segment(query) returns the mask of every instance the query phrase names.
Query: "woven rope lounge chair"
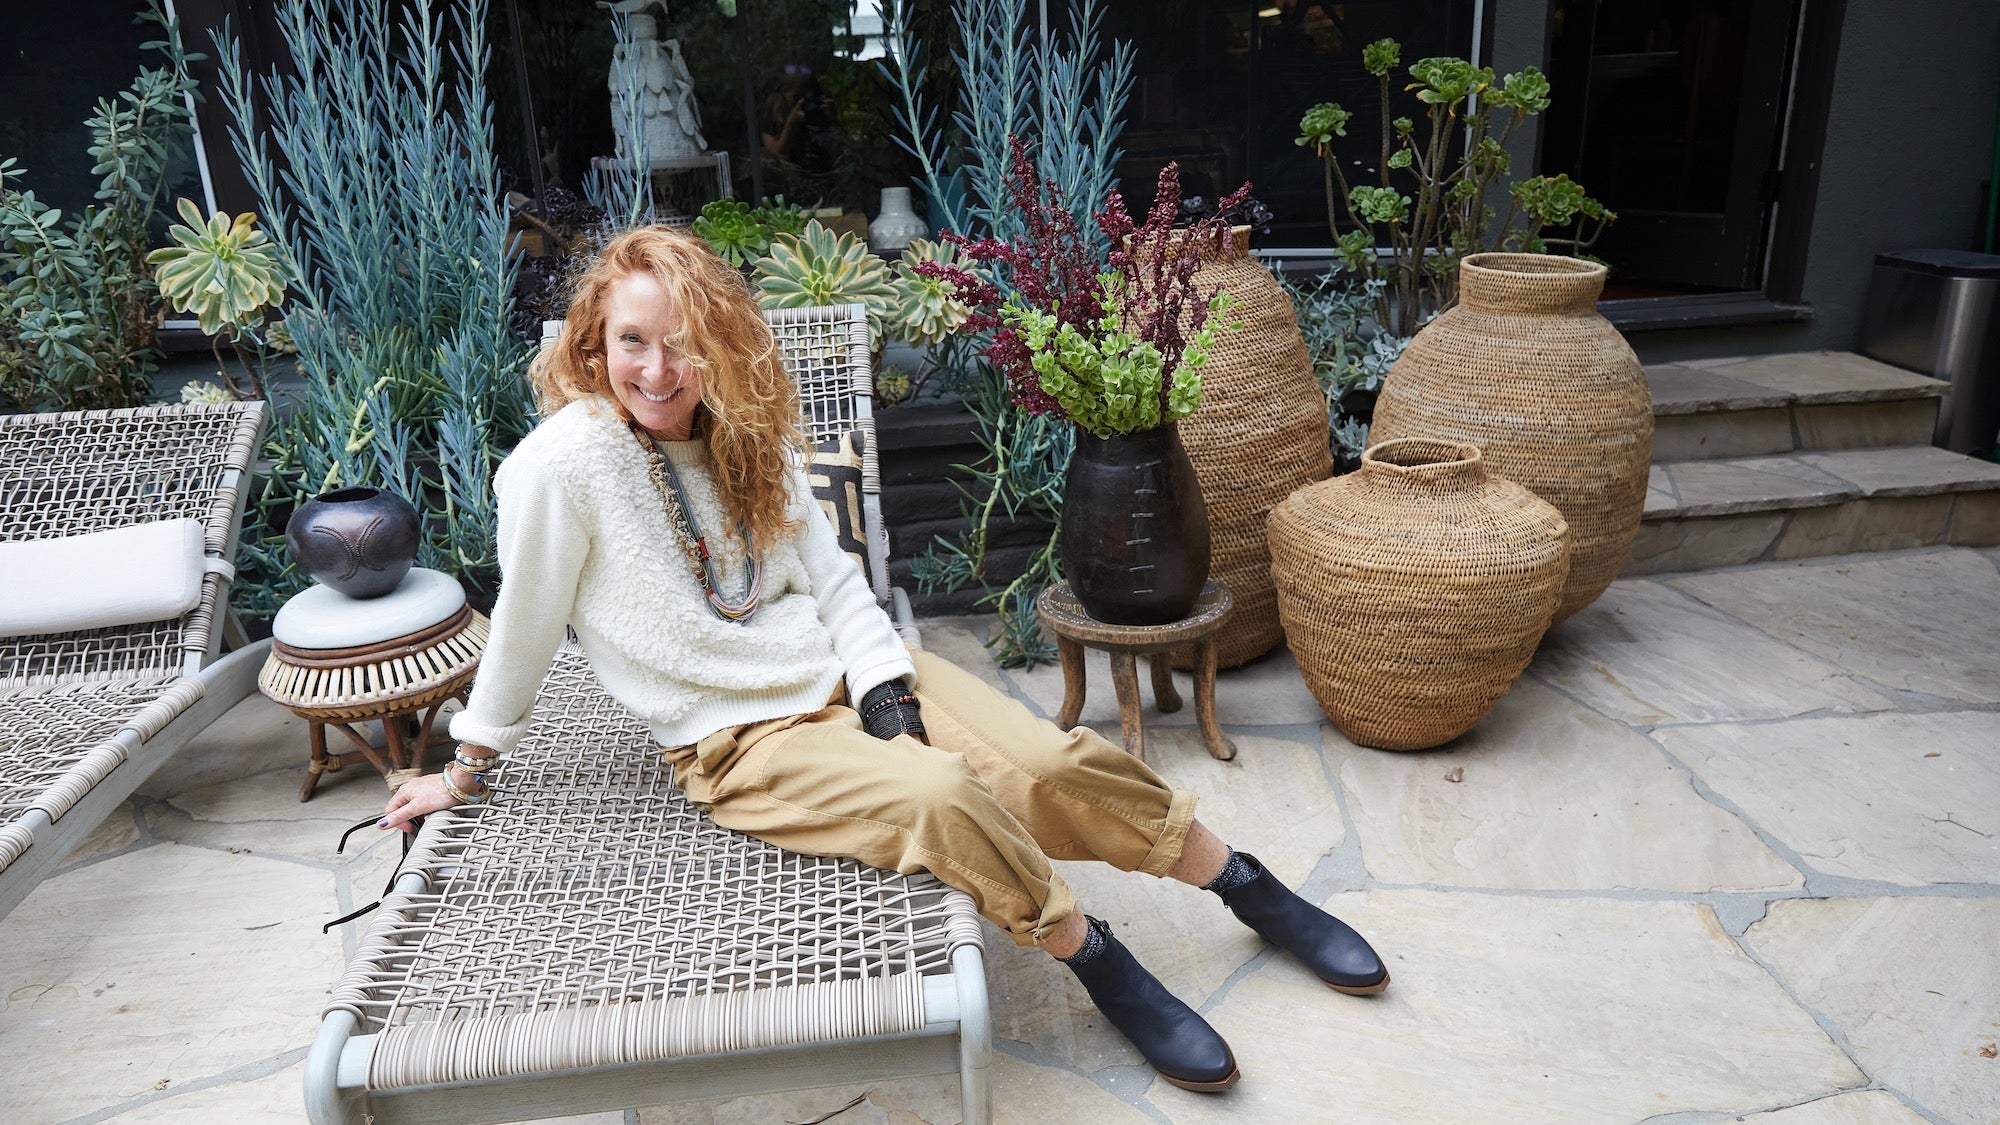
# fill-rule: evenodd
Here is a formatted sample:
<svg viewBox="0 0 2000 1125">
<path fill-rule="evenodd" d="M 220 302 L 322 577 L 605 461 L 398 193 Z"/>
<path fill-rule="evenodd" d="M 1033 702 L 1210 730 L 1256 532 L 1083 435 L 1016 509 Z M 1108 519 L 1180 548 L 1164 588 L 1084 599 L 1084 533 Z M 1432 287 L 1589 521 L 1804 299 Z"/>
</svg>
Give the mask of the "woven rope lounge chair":
<svg viewBox="0 0 2000 1125">
<path fill-rule="evenodd" d="M 543 683 L 531 732 L 495 773 L 499 802 L 430 816 L 331 999 L 306 1064 L 306 1107 L 313 1122 L 496 1122 L 915 1075 L 959 1073 L 965 1123 L 990 1121 L 990 1035 L 980 922 L 969 897 L 927 876 L 904 876 L 845 860 L 801 856 L 717 827 L 685 800 L 645 726 L 601 690 L 579 649 L 566 645 Z M 871 439 L 871 367 L 862 306 L 768 313 L 805 401 L 811 438 L 827 442 L 857 426 Z M 867 567 L 879 599 L 889 592 L 872 440 L 864 465 Z M 906 602 L 897 601 L 899 627 L 913 640 Z"/>
<path fill-rule="evenodd" d="M 199 521 L 203 565 L 196 605 L 170 620 L 0 637 L 0 917 L 17 905 L 84 836 L 193 736 L 252 692 L 268 645 L 261 643 L 218 658 L 244 494 L 263 418 L 263 403 L 0 416 L 0 545 L 17 551 L 32 541 L 50 541 L 184 519 Z M 100 560 L 114 568 L 147 568 L 172 560 L 137 557 Z M 27 565 L 12 553 L 10 567 Z"/>
</svg>

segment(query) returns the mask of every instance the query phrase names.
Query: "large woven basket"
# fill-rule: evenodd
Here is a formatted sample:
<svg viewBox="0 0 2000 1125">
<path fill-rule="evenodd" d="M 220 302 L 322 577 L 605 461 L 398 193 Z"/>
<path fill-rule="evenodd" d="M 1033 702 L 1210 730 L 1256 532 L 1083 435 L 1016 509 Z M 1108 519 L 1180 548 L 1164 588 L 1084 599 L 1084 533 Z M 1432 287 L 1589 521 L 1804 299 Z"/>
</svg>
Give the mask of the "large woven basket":
<svg viewBox="0 0 2000 1125">
<path fill-rule="evenodd" d="M 1493 472 L 1526 486 L 1561 510 L 1572 534 L 1569 578 L 1555 619 L 1558 623 L 1593 601 L 1621 571 L 1641 518 L 1648 478 L 1653 421 L 1649 394 L 1640 363 L 1625 340 L 1594 308 L 1606 274 L 1605 266 L 1567 257 L 1526 254 L 1475 254 L 1461 262 L 1459 303 L 1419 331 L 1390 373 L 1375 408 L 1371 436 L 1375 442 L 1425 436 L 1477 445 Z"/>
<path fill-rule="evenodd" d="M 1211 527 L 1211 575 L 1231 591 L 1235 609 L 1216 641 L 1218 666 L 1235 667 L 1271 651 L 1283 638 L 1270 573 L 1265 523 L 1272 507 L 1302 485 L 1328 478 L 1332 472 L 1327 412 L 1292 305 L 1269 270 L 1249 255 L 1249 227 L 1237 227 L 1228 246 L 1207 258 L 1196 276 L 1197 289 L 1204 295 L 1219 285 L 1238 302 L 1229 315 L 1242 329 L 1223 333 L 1203 372 L 1203 403 L 1197 412 L 1180 423 L 1180 434 L 1200 481 Z M 1176 657 L 1180 668 L 1191 667 L 1189 653 Z"/>
<path fill-rule="evenodd" d="M 1321 709 L 1352 742 L 1383 749 L 1408 750 L 1441 745 L 1470 729 L 1503 696 L 1527 665 L 1559 602 L 1570 556 L 1567 528 L 1558 510 L 1521 486 L 1489 473 L 1476 446 L 1423 439 L 1403 439 L 1370 447 L 1358 472 L 1302 488 L 1271 511 L 1269 539 L 1276 596 L 1288 645 Z"/>
</svg>

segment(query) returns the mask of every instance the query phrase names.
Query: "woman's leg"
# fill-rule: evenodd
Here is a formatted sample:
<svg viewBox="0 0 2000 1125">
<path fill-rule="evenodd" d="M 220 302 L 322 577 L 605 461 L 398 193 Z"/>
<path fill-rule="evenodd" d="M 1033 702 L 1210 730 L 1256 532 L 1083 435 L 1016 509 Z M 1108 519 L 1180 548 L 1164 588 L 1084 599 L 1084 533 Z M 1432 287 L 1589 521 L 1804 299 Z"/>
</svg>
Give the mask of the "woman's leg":
<svg viewBox="0 0 2000 1125">
<path fill-rule="evenodd" d="M 1296 896 L 1251 856 L 1237 853 L 1193 817 L 1194 795 L 1169 785 L 1146 765 L 1084 726 L 1065 733 L 962 669 L 927 653 L 914 653 L 918 674 L 916 690 L 933 743 L 964 755 L 1001 802 L 1014 813 L 1048 856 L 1065 859 L 1094 859 L 1216 891 L 1239 919 L 1267 940 L 1296 955 L 1333 988 L 1354 994 L 1381 991 L 1389 982 L 1386 968 L 1370 945 L 1350 927 Z"/>
<path fill-rule="evenodd" d="M 1122 869 L 1167 877 L 1181 860 L 1194 818 L 1195 796 L 1168 783 L 1147 765 L 1086 727 L 1063 731 L 969 673 L 930 653 L 912 653 L 918 674 L 915 690 L 931 744 L 964 756 L 997 798 L 1014 814 L 1048 856 L 1056 859 L 1101 861 Z"/>
<path fill-rule="evenodd" d="M 1040 944 L 1074 909 L 1074 896 L 1029 834 L 987 788 L 962 757 L 904 738 L 882 741 L 865 734 L 855 711 L 832 705 L 817 714 L 721 731 L 696 746 L 671 752 L 680 786 L 719 824 L 799 853 L 853 857 L 877 867 L 908 873 L 928 871 L 971 896 L 981 914 L 1022 945 Z"/>
<path fill-rule="evenodd" d="M 1196 1090 L 1223 1089 L 1237 1081 L 1236 1063 L 1227 1045 L 1200 1016 L 1172 995 L 1136 962 L 1101 923 L 1087 920 L 1027 829 L 1001 804 L 965 756 L 904 736 L 882 741 L 867 735 L 853 710 L 835 705 L 814 715 L 723 731 L 695 746 L 670 752 L 681 787 L 720 824 L 791 850 L 816 855 L 841 855 L 906 873 L 925 869 L 972 896 L 980 912 L 1021 944 L 1038 944 L 1069 964 L 1106 1016 L 1168 1081 Z"/>
<path fill-rule="evenodd" d="M 1198 820 L 1191 824 L 1179 856 L 1167 873 L 1169 878 L 1198 887 L 1203 887 L 1216 879 L 1223 871 L 1231 854 L 1231 848 Z"/>
</svg>

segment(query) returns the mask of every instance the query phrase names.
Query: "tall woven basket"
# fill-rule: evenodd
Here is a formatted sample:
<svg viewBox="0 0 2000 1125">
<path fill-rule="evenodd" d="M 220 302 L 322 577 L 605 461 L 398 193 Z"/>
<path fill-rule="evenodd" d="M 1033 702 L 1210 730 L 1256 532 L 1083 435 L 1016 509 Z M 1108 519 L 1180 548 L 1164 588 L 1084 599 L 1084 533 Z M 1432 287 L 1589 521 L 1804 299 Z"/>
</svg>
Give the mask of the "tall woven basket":
<svg viewBox="0 0 2000 1125">
<path fill-rule="evenodd" d="M 1229 316 L 1243 328 L 1222 335 L 1203 373 L 1203 402 L 1195 414 L 1180 423 L 1180 434 L 1200 482 L 1211 527 L 1211 577 L 1228 586 L 1235 608 L 1217 638 L 1217 665 L 1232 668 L 1269 652 L 1283 640 L 1270 571 L 1265 525 L 1271 508 L 1300 486 L 1328 478 L 1332 472 L 1327 411 L 1292 305 L 1269 270 L 1249 255 L 1249 227 L 1236 227 L 1228 245 L 1206 258 L 1196 277 L 1197 290 L 1205 295 L 1218 285 L 1238 302 Z M 1185 652 L 1176 659 L 1181 668 L 1191 667 Z"/>
<path fill-rule="evenodd" d="M 1605 266 L 1562 256 L 1493 253 L 1470 255 L 1461 262 L 1458 304 L 1420 330 L 1388 376 L 1375 408 L 1371 440 L 1429 437 L 1477 445 L 1492 471 L 1527 487 L 1562 511 L 1572 535 L 1569 577 L 1554 621 L 1560 622 L 1595 600 L 1623 568 L 1641 517 L 1647 484 L 1653 426 L 1650 398 L 1640 363 L 1622 336 L 1594 310 L 1606 273 Z"/>
<path fill-rule="evenodd" d="M 1341 732 L 1357 744 L 1391 750 L 1422 749 L 1447 742 L 1468 730 L 1496 704 L 1527 665 L 1560 600 L 1570 558 L 1567 526 L 1558 511 L 1525 488 L 1489 473 L 1476 446 L 1426 439 L 1404 439 L 1371 446 L 1357 472 L 1300 489 L 1271 511 L 1269 537 L 1276 594 L 1286 638 L 1310 691 Z"/>
</svg>

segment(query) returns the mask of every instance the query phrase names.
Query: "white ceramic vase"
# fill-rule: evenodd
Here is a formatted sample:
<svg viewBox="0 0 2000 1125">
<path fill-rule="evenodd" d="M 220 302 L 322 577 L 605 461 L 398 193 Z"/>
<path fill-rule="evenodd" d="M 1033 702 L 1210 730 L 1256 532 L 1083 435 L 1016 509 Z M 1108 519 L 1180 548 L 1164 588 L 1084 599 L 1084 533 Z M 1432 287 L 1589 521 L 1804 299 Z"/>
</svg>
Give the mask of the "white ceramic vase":
<svg viewBox="0 0 2000 1125">
<path fill-rule="evenodd" d="M 930 232 L 923 220 L 915 214 L 912 205 L 911 190 L 907 187 L 892 187 L 882 189 L 880 211 L 877 218 L 868 225 L 868 244 L 871 250 L 879 254 L 899 254 L 913 241 L 927 237 Z"/>
</svg>

